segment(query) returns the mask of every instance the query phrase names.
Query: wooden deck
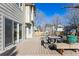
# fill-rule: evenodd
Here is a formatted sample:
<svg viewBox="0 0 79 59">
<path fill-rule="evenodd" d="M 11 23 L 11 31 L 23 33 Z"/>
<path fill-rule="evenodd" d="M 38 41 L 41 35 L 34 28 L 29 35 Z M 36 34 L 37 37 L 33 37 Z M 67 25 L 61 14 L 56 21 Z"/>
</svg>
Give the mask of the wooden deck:
<svg viewBox="0 0 79 59">
<path fill-rule="evenodd" d="M 59 53 L 63 55 L 64 53 L 64 49 L 71 49 L 69 50 L 74 49 L 75 49 L 75 52 L 78 53 L 79 49 L 79 43 L 72 44 L 62 43 L 56 43 L 54 44 Z"/>
<path fill-rule="evenodd" d="M 79 49 L 79 43 L 72 44 L 62 43 L 55 43 L 57 49 Z"/>
<path fill-rule="evenodd" d="M 17 44 L 15 48 L 12 49 L 13 52 L 11 54 L 11 50 L 10 53 L 10 55 L 17 56 L 61 56 L 61 54 L 56 50 L 52 50 L 48 48 L 43 48 L 45 47 L 41 46 L 41 41 L 40 37 L 34 37 L 36 38 L 28 39 L 27 39 L 22 42 Z M 79 53 L 75 53 L 74 51 L 70 50 L 64 50 L 63 56 L 79 56 Z M 61 45 L 64 47 L 68 46 L 67 45 L 66 43 L 66 46 L 63 46 L 63 42 L 62 44 L 57 44 L 61 47 Z M 9 54 L 5 54 L 8 56 Z"/>
</svg>

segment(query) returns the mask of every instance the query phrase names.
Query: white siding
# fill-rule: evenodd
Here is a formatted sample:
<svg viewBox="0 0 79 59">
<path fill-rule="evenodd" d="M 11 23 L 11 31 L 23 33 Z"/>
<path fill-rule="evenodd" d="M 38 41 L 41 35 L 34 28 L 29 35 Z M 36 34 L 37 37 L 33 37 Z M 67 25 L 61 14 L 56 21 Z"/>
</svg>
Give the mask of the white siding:
<svg viewBox="0 0 79 59">
<path fill-rule="evenodd" d="M 23 25 L 22 30 L 22 38 L 23 40 L 25 36 L 24 31 L 25 31 L 24 22 L 24 13 L 23 15 L 24 11 L 23 11 L 14 3 L 0 3 L 0 27 L 1 25 L 0 30 L 0 50 L 2 50 L 6 47 L 4 47 L 5 43 L 5 27 L 4 29 L 5 23 L 3 22 L 5 18 L 6 17 L 12 20 L 22 24 Z M 3 25 L 4 25 L 4 26 L 3 27 Z M 3 44 L 3 42 L 4 42 L 4 43 Z"/>
<path fill-rule="evenodd" d="M 30 6 L 26 6 L 25 9 L 26 7 L 25 12 L 25 16 L 26 14 L 25 19 L 25 23 L 30 23 L 31 19 L 31 15 Z"/>
<path fill-rule="evenodd" d="M 34 21 L 34 7 L 32 7 L 31 16 L 31 21 Z"/>
<path fill-rule="evenodd" d="M 13 3 L 14 4 L 7 3 L 3 3 L 5 4 L 0 3 L 0 12 L 1 12 L 6 16 L 10 16 L 8 17 L 14 18 L 15 21 L 23 22 L 23 17 L 22 16 L 23 14 L 19 7 L 15 4 Z"/>
<path fill-rule="evenodd" d="M 3 17 L 0 12 L 0 50 L 3 50 L 3 38 L 4 40 L 3 31 L 4 33 L 3 26 Z"/>
<path fill-rule="evenodd" d="M 25 23 L 31 23 L 31 21 L 34 21 L 34 10 L 32 9 L 32 11 L 31 11 L 31 6 L 24 6 L 25 4 L 23 4 L 23 6 L 21 7 L 21 9 L 17 5 L 16 3 L 0 3 L 0 51 L 3 50 L 5 47 L 4 46 L 5 45 L 5 21 L 4 20 L 6 16 L 6 18 L 9 18 L 10 20 L 12 20 L 22 24 L 22 38 L 24 40 L 25 39 L 25 34 L 26 34 L 25 27 L 26 26 Z M 27 36 L 30 36 L 31 37 L 32 36 L 32 32 L 33 32 L 33 27 L 31 26 L 31 29 L 30 30 L 31 30 L 31 34 L 29 35 L 27 34 Z M 28 29 L 27 32 L 29 31 Z M 33 12 L 31 13 L 31 12 Z"/>
</svg>

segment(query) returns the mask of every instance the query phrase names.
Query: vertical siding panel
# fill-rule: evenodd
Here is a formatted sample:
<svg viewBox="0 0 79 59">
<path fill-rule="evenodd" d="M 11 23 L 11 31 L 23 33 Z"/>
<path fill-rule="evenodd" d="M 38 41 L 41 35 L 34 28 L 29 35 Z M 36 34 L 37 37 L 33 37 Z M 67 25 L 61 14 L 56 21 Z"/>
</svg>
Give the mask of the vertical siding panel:
<svg viewBox="0 0 79 59">
<path fill-rule="evenodd" d="M 3 17 L 0 13 L 0 50 L 3 50 Z"/>
</svg>

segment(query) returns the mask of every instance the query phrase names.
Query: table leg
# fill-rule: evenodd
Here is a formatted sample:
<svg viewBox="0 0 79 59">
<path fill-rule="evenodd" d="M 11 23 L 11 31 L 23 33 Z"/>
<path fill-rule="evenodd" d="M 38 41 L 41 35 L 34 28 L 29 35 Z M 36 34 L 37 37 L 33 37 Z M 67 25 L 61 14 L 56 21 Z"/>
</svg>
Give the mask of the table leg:
<svg viewBox="0 0 79 59">
<path fill-rule="evenodd" d="M 56 41 L 55 43 L 57 43 L 57 38 Z"/>
<path fill-rule="evenodd" d="M 75 52 L 78 53 L 78 49 L 76 49 Z"/>
<path fill-rule="evenodd" d="M 62 56 L 64 52 L 64 49 L 59 49 L 59 52 Z"/>
</svg>

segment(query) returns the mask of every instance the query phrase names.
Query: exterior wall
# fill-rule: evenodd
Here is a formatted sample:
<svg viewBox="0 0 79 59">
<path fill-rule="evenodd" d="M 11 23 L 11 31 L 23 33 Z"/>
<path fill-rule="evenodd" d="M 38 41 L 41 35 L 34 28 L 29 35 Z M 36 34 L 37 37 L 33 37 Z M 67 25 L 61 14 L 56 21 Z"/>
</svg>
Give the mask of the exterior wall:
<svg viewBox="0 0 79 59">
<path fill-rule="evenodd" d="M 64 26 L 62 25 L 58 25 L 57 31 L 61 31 L 59 32 L 64 31 Z"/>
<path fill-rule="evenodd" d="M 1 13 L 0 15 L 0 50 L 3 50 L 3 44 L 4 46 L 3 41 L 4 37 L 3 34 L 4 30 L 3 29 L 3 17 Z"/>
<path fill-rule="evenodd" d="M 25 13 L 26 17 L 25 15 L 25 23 L 30 23 L 31 19 L 31 11 L 30 6 L 26 6 L 25 9 L 26 10 Z"/>
<path fill-rule="evenodd" d="M 34 11 L 34 7 L 32 5 L 31 16 L 31 21 L 34 21 L 35 14 Z"/>
<path fill-rule="evenodd" d="M 64 28 L 57 28 L 57 31 L 64 31 Z"/>
<path fill-rule="evenodd" d="M 14 22 L 15 21 L 21 24 L 22 24 L 22 41 L 25 37 L 25 35 L 23 34 L 25 30 L 24 21 L 24 13 L 23 15 L 24 11 L 19 8 L 15 3 L 0 3 L 0 51 L 3 50 L 7 49 L 5 47 L 5 17 L 13 21 Z M 14 39 L 15 38 L 11 39 L 14 40 Z M 13 33 L 12 35 L 14 35 Z M 4 26 L 3 27 L 3 25 L 4 25 Z"/>
<path fill-rule="evenodd" d="M 7 18 L 11 20 L 12 20 L 12 36 L 13 34 L 12 39 L 13 44 L 10 45 L 10 48 L 14 46 L 12 45 L 15 45 L 14 40 L 14 22 L 17 22 L 17 39 L 16 43 L 18 43 L 25 39 L 30 38 L 32 38 L 33 30 L 33 26 L 32 21 L 34 21 L 34 9 L 29 8 L 31 7 L 31 5 L 25 6 L 25 4 L 24 4 L 20 7 L 15 3 L 0 3 L 0 51 L 1 51 L 7 50 L 7 47 L 5 47 L 5 18 Z M 22 24 L 22 39 L 19 39 L 19 25 Z M 31 24 L 30 29 L 26 26 L 26 22 L 27 23 Z"/>
<path fill-rule="evenodd" d="M 16 21 L 19 22 L 23 22 L 22 18 L 22 14 L 23 16 L 21 9 L 15 4 L 14 4 L 10 3 L 12 4 L 8 3 L 9 4 L 4 3 L 2 4 L 1 2 L 0 7 L 0 13 L 1 11 L 4 15 L 4 16 L 8 17 L 7 16 L 10 18 L 13 18 L 15 22 Z"/>
<path fill-rule="evenodd" d="M 32 38 L 33 37 L 32 33 L 33 35 L 33 31 L 34 27 L 32 23 L 33 21 L 34 23 L 34 14 L 35 16 L 34 11 L 35 11 L 33 6 L 31 5 L 26 5 L 25 8 L 26 8 L 25 11 L 26 9 L 25 14 L 26 16 L 25 17 L 26 29 L 26 37 L 28 38 Z M 30 25 L 30 29 L 27 25 L 28 22 Z"/>
</svg>

